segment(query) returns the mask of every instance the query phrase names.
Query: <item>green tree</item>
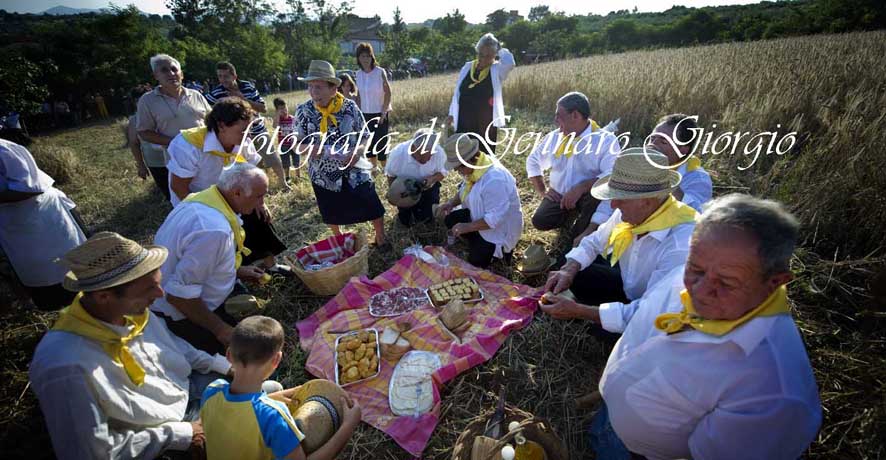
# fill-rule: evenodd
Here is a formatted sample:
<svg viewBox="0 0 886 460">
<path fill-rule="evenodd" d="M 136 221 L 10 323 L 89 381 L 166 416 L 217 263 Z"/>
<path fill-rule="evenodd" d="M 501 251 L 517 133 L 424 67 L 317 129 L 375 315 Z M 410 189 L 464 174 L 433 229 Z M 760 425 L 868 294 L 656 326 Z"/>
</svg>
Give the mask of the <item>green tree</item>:
<svg viewBox="0 0 886 460">
<path fill-rule="evenodd" d="M 510 51 L 514 54 L 515 58 L 520 59 L 529 49 L 530 43 L 532 43 L 537 34 L 535 24 L 525 20 L 521 20 L 513 23 L 504 29 L 499 35 L 502 41 L 506 43 Z"/>
<path fill-rule="evenodd" d="M 42 103 L 49 96 L 49 91 L 46 85 L 42 83 L 45 71 L 50 71 L 54 70 L 50 63 L 45 63 L 41 66 L 20 56 L 5 56 L 0 52 L 0 58 L 4 64 L 0 69 L 0 110 L 4 111 L 0 115 L 6 115 L 6 111 L 16 111 L 23 115 L 30 115 L 38 112 Z"/>
<path fill-rule="evenodd" d="M 414 47 L 404 21 L 403 22 L 399 6 L 394 11 L 393 22 L 389 28 L 382 34 L 386 41 L 385 49 L 383 59 L 391 68 L 400 68 L 413 51 Z"/>
<path fill-rule="evenodd" d="M 501 30 L 507 26 L 509 22 L 510 18 L 510 14 L 503 9 L 499 9 L 492 12 L 487 15 L 485 24 L 491 29 L 496 32 Z"/>
<path fill-rule="evenodd" d="M 533 22 L 542 20 L 550 14 L 550 10 L 548 6 L 544 5 L 532 6 L 528 15 L 528 20 Z"/>
<path fill-rule="evenodd" d="M 445 17 L 439 18 L 434 21 L 433 28 L 438 31 L 443 35 L 450 36 L 463 33 L 466 29 L 468 24 L 464 16 L 457 8 L 453 13 L 447 13 Z"/>
</svg>

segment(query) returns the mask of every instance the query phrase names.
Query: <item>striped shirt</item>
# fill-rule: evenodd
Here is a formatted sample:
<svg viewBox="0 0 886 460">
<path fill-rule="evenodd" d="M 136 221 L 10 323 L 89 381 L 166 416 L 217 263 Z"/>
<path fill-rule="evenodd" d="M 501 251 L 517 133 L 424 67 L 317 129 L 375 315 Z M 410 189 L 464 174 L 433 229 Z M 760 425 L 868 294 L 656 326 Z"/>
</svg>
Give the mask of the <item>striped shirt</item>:
<svg viewBox="0 0 886 460">
<path fill-rule="evenodd" d="M 244 80 L 238 80 L 237 83 L 240 91 L 247 100 L 265 105 L 265 102 L 252 82 Z M 219 100 L 229 95 L 227 90 L 221 85 L 217 85 L 204 95 L 210 105 L 214 105 Z M 266 132 L 264 117 L 260 114 L 256 114 L 258 115 L 252 126 L 250 133 L 253 137 L 257 136 Z"/>
</svg>

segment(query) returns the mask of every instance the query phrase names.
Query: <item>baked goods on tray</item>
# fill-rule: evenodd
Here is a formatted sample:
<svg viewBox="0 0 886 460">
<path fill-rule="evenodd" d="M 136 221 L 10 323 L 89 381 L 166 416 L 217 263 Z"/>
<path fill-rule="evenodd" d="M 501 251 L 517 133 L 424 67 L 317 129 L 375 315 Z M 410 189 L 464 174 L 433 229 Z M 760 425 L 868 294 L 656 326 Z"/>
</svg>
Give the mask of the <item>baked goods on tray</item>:
<svg viewBox="0 0 886 460">
<path fill-rule="evenodd" d="M 379 369 L 378 332 L 374 329 L 365 329 L 348 333 L 337 338 L 335 348 L 336 376 L 336 383 L 341 386 L 345 386 L 378 375 Z"/>
<path fill-rule="evenodd" d="M 475 302 L 482 300 L 483 296 L 479 286 L 476 281 L 468 277 L 457 278 L 433 285 L 427 291 L 428 297 L 435 306 L 439 307 L 457 299 L 467 303 Z"/>
</svg>

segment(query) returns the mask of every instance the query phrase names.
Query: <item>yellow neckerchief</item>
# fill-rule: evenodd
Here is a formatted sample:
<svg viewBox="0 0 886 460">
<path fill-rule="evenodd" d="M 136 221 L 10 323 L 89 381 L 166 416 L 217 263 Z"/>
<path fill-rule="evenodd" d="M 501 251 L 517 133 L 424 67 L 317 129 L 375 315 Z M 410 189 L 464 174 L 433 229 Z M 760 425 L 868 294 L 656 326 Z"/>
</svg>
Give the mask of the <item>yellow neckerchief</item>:
<svg viewBox="0 0 886 460">
<path fill-rule="evenodd" d="M 217 210 L 223 214 L 232 229 L 236 245 L 235 262 L 235 269 L 239 269 L 242 263 L 242 257 L 250 255 L 252 251 L 244 246 L 245 236 L 245 231 L 240 224 L 236 215 L 222 195 L 216 186 L 214 185 L 202 191 L 190 194 L 185 198 L 184 202 L 195 202 L 203 204 Z"/>
<path fill-rule="evenodd" d="M 665 313 L 657 316 L 655 320 L 655 327 L 669 334 L 678 332 L 688 326 L 708 335 L 722 336 L 726 334 L 757 316 L 772 316 L 782 314 L 789 314 L 786 285 L 781 285 L 758 306 L 741 317 L 734 320 L 708 320 L 699 316 L 693 306 L 688 291 L 684 289 L 680 294 L 681 302 L 684 308 L 678 313 Z"/>
<path fill-rule="evenodd" d="M 616 225 L 610 234 L 604 253 L 612 247 L 610 262 L 613 267 L 633 241 L 633 236 L 659 230 L 670 228 L 683 223 L 695 221 L 696 211 L 692 208 L 675 199 L 671 194 L 666 201 L 651 215 L 642 223 L 636 226 L 626 222 L 622 222 Z"/>
<path fill-rule="evenodd" d="M 485 153 L 479 151 L 477 155 L 478 161 L 472 166 L 475 168 L 464 180 L 464 185 L 460 193 L 460 197 L 462 204 L 466 203 L 467 197 L 473 186 L 481 179 L 483 175 L 491 169 L 492 162 Z"/>
<path fill-rule="evenodd" d="M 574 153 L 578 140 L 573 137 L 570 142 L 570 136 L 561 134 L 561 139 L 555 153 L 555 158 L 560 158 L 565 153 L 567 158 L 571 157 Z M 598 131 L 600 128 L 598 124 L 593 120 L 589 119 L 590 126 L 592 132 Z"/>
<path fill-rule="evenodd" d="M 337 126 L 337 119 L 333 114 L 341 110 L 344 102 L 344 96 L 340 93 L 337 92 L 326 107 L 320 107 L 315 102 L 314 107 L 320 112 L 321 116 L 320 124 L 319 128 L 322 133 L 326 133 L 328 130 L 328 122 L 331 121 L 334 126 Z"/>
<path fill-rule="evenodd" d="M 115 363 L 122 365 L 127 375 L 135 385 L 140 386 L 144 383 L 145 375 L 144 369 L 134 358 L 128 348 L 128 343 L 142 334 L 148 322 L 150 316 L 147 308 L 143 314 L 136 316 L 124 316 L 127 326 L 134 326 L 127 336 L 122 336 L 89 314 L 81 304 L 82 291 L 74 299 L 71 305 L 62 310 L 52 329 L 73 333 L 98 342 Z"/>
<path fill-rule="evenodd" d="M 490 74 L 491 65 L 480 71 L 479 76 L 475 77 L 476 66 L 478 65 L 478 60 L 476 59 L 471 62 L 471 66 L 469 76 L 472 82 L 468 87 L 473 88 L 484 80 Z"/>
<path fill-rule="evenodd" d="M 208 133 L 208 128 L 204 126 L 205 127 L 197 127 L 185 130 L 181 130 L 182 137 L 191 145 L 203 151 L 206 137 Z M 219 157 L 223 160 L 223 165 L 227 166 L 234 162 L 246 162 L 245 158 L 238 152 L 234 153 L 212 150 L 205 153 Z"/>
</svg>

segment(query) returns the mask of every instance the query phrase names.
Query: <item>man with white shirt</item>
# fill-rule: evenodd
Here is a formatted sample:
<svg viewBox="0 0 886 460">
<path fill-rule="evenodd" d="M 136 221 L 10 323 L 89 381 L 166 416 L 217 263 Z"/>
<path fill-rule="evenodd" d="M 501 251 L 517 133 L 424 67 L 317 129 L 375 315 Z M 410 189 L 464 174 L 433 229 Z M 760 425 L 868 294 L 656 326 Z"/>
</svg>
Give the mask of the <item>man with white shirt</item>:
<svg viewBox="0 0 886 460">
<path fill-rule="evenodd" d="M 416 223 L 427 222 L 433 218 L 433 205 L 439 203 L 441 183 L 447 173 L 445 165 L 446 161 L 446 154 L 438 143 L 438 135 L 428 128 L 422 128 L 417 131 L 410 140 L 399 144 L 392 149 L 385 166 L 385 174 L 388 178 L 389 187 L 398 178 L 412 179 L 418 182 L 423 189 L 417 204 L 407 208 L 398 206 L 398 219 L 404 226 L 409 227 Z"/>
<path fill-rule="evenodd" d="M 182 130 L 202 126 L 205 118 L 212 108 L 200 92 L 183 86 L 184 79 L 181 64 L 174 58 L 165 54 L 158 54 L 150 58 L 151 70 L 158 83 L 157 87 L 141 96 L 138 101 L 135 128 L 142 142 L 141 149 L 132 150 L 136 156 L 137 166 L 141 168 L 147 167 L 157 186 L 166 197 L 170 199 L 168 172 L 166 165 L 167 160 L 165 151 L 172 140 Z"/>
<path fill-rule="evenodd" d="M 79 293 L 38 344 L 29 372 L 30 383 L 39 401 L 57 459 L 110 459 L 155 458 L 165 451 L 202 451 L 204 436 L 198 416 L 202 390 L 214 379 L 229 372 L 231 365 L 221 354 L 212 356 L 196 349 L 170 332 L 162 321 L 148 310 L 151 301 L 163 295 L 160 268 L 167 256 L 167 250 L 159 246 L 144 247 L 115 233 L 102 232 L 65 254 L 60 261 L 70 269 L 64 281 L 64 288 Z"/>
<path fill-rule="evenodd" d="M 792 278 L 789 266 L 798 232 L 798 222 L 778 203 L 735 194 L 716 199 L 708 206 L 695 227 L 686 268 L 677 266 L 643 297 L 637 308 L 624 312 L 625 330 L 609 358 L 599 384 L 604 404 L 591 426 L 591 439 L 598 458 L 685 459 L 798 459 L 815 439 L 823 417 L 816 383 L 803 342 L 790 311 L 786 285 Z"/>
<path fill-rule="evenodd" d="M 247 163 L 237 163 L 222 172 L 217 184 L 187 197 L 167 217 L 155 236 L 155 243 L 169 249 L 169 256 L 162 268 L 164 297 L 157 299 L 151 306 L 151 310 L 165 320 L 170 330 L 198 348 L 211 353 L 223 353 L 230 339 L 236 320 L 221 307 L 234 290 L 237 279 L 257 280 L 265 274 L 259 267 L 243 265 L 243 258 L 249 255 L 250 249 L 244 245 L 245 238 L 239 214 L 247 214 L 264 205 L 263 200 L 268 190 L 268 178 L 262 170 Z"/>
<path fill-rule="evenodd" d="M 681 181 L 679 187 L 672 192 L 675 198 L 701 212 L 703 205 L 711 200 L 713 192 L 711 176 L 701 166 L 700 159 L 696 156 L 688 156 L 694 152 L 694 147 L 701 136 L 695 118 L 684 114 L 677 113 L 664 116 L 659 121 L 653 132 L 647 139 L 647 145 L 668 156 L 669 164 L 681 174 Z"/>
<path fill-rule="evenodd" d="M 579 92 L 570 92 L 560 98 L 557 103 L 554 120 L 559 128 L 546 135 L 527 158 L 526 163 L 527 174 L 534 188 L 542 200 L 532 217 L 532 225 L 539 230 L 546 231 L 561 227 L 574 217 L 569 238 L 574 238 L 592 223 L 595 228 L 606 220 L 607 215 L 595 213 L 600 202 L 588 193 L 597 179 L 610 174 L 620 147 L 616 137 L 611 133 L 600 128 L 590 117 L 590 105 L 586 96 Z M 550 169 L 549 188 L 545 184 L 543 173 Z"/>
<path fill-rule="evenodd" d="M 567 262 L 561 269 L 550 274 L 544 290 L 557 294 L 569 288 L 579 303 L 557 296 L 547 298 L 551 305 L 544 305 L 542 309 L 556 318 L 586 317 L 587 312 L 595 312 L 599 309 L 600 323 L 605 330 L 615 332 L 622 330 L 624 313 L 635 308 L 648 287 L 653 285 L 672 269 L 685 262 L 696 213 L 694 209 L 674 199 L 670 192 L 680 184 L 680 174 L 669 169 L 667 159 L 663 154 L 642 148 L 630 148 L 618 156 L 611 175 L 598 180 L 590 191 L 599 200 L 610 200 L 615 210 L 610 218 L 566 255 Z"/>
</svg>

